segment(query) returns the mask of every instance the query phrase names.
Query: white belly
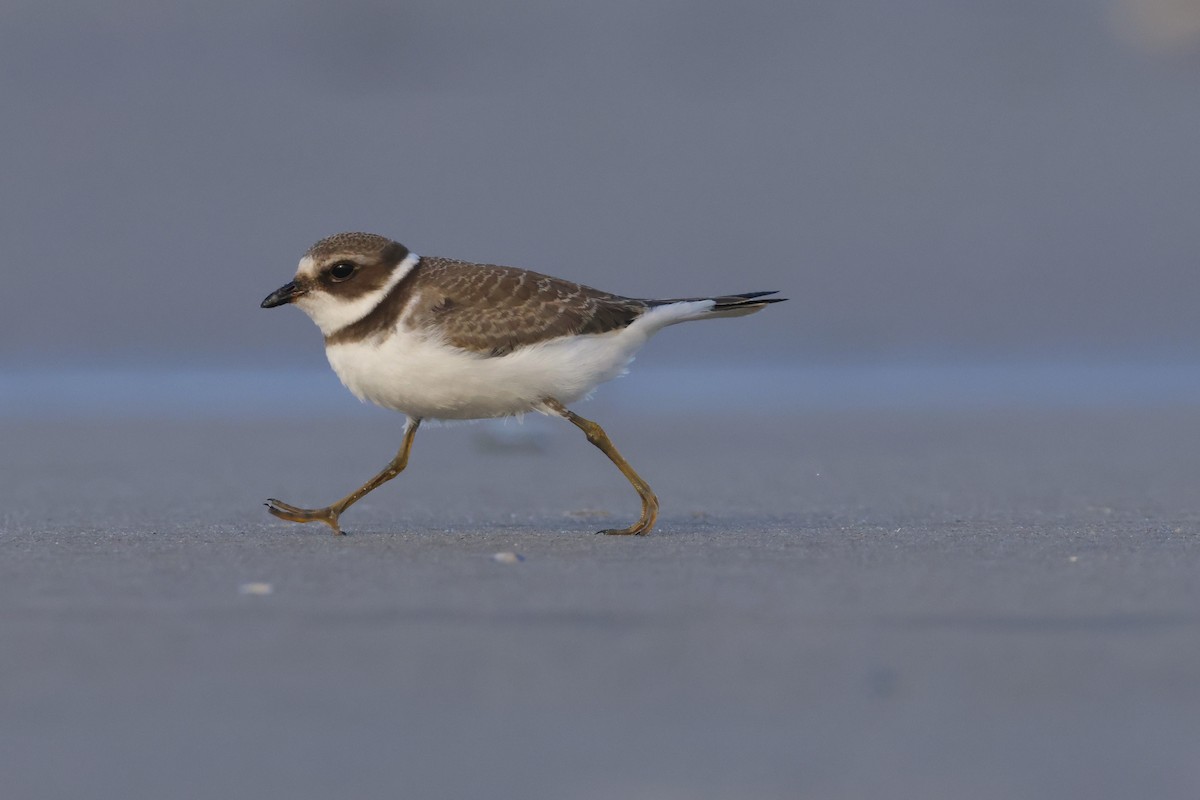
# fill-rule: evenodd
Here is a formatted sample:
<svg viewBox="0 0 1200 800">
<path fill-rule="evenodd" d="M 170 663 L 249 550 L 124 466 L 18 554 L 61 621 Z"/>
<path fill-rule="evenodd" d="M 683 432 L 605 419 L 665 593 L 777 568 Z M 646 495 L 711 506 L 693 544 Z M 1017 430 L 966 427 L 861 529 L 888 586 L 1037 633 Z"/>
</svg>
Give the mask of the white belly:
<svg viewBox="0 0 1200 800">
<path fill-rule="evenodd" d="M 601 383 L 622 374 L 635 353 L 657 326 L 634 325 L 616 332 L 558 339 L 518 350 L 501 357 L 482 357 L 409 332 L 398 331 L 385 340 L 332 345 L 326 348 L 328 360 L 343 384 L 360 399 L 422 419 L 476 419 L 519 414 L 535 410 L 540 402 L 550 397 L 567 405 L 583 397 Z"/>
</svg>

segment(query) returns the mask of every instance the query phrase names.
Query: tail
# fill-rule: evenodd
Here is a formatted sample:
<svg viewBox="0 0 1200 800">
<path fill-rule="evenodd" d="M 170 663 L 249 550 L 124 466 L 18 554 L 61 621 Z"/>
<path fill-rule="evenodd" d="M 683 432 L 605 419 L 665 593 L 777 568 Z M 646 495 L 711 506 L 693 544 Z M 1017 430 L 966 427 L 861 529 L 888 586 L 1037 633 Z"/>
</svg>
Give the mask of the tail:
<svg viewBox="0 0 1200 800">
<path fill-rule="evenodd" d="M 671 305 L 679 312 L 675 318 L 670 320 L 667 324 L 702 319 L 743 316 L 755 313 L 770 304 L 784 302 L 787 298 L 767 297 L 778 293 L 775 291 L 761 291 L 734 295 L 702 298 L 683 298 L 648 301 L 652 309 Z"/>
</svg>

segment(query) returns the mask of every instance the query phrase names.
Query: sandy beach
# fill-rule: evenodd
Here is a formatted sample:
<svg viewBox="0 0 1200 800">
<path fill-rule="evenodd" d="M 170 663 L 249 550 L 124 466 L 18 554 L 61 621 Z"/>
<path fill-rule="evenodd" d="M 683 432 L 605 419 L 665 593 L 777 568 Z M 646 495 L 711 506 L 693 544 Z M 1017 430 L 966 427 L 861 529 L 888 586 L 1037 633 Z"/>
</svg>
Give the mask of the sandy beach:
<svg viewBox="0 0 1200 800">
<path fill-rule="evenodd" d="M 636 539 L 595 536 L 593 530 L 632 519 L 637 499 L 613 468 L 572 430 L 538 419 L 519 427 L 469 426 L 421 431 L 408 472 L 345 515 L 346 537 L 271 519 L 260 504 L 269 495 L 300 503 L 329 502 L 384 464 L 398 440 L 400 420 L 386 415 L 278 420 L 25 420 L 0 426 L 6 456 L 0 463 L 0 766 L 8 797 L 226 797 L 823 798 L 1193 797 L 1200 788 L 1200 504 L 1200 413 L 1193 409 L 937 409 L 779 412 L 757 416 L 639 414 L 599 402 L 588 407 L 660 494 L 664 512 L 654 536 Z"/>
</svg>

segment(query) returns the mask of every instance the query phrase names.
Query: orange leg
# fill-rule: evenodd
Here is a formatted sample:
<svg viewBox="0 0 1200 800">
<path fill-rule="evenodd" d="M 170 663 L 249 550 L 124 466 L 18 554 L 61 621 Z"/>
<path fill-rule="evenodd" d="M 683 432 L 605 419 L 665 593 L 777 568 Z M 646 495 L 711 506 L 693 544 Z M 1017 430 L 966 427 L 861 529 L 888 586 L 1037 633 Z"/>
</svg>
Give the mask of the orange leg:
<svg viewBox="0 0 1200 800">
<path fill-rule="evenodd" d="M 575 414 L 556 400 L 551 398 L 544 401 L 543 405 L 561 416 L 582 430 L 589 441 L 599 449 L 616 465 L 638 493 L 642 501 L 642 510 L 640 519 L 628 528 L 603 530 L 599 532 L 610 535 L 645 535 L 651 531 L 656 520 L 658 512 L 658 500 L 651 488 L 637 473 L 620 454 L 612 443 L 607 434 L 599 424 Z"/>
<path fill-rule="evenodd" d="M 322 522 L 329 526 L 335 535 L 342 534 L 339 524 L 339 517 L 345 510 L 367 494 L 400 474 L 406 467 L 414 438 L 421 421 L 420 419 L 410 419 L 406 428 L 401 448 L 393 460 L 380 472 L 360 488 L 333 504 L 322 509 L 302 509 L 275 499 L 268 500 L 266 505 L 270 513 L 279 518 L 293 522 L 302 523 L 317 521 Z"/>
</svg>

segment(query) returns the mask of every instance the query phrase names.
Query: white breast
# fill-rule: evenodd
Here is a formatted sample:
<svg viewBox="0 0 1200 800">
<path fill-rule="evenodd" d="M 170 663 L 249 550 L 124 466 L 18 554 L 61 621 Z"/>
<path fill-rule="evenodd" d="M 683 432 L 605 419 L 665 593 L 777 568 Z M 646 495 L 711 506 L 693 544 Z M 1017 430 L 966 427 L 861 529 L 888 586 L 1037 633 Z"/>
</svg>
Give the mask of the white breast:
<svg viewBox="0 0 1200 800">
<path fill-rule="evenodd" d="M 347 388 L 361 399 L 420 418 L 471 419 L 504 416 L 529 412 L 547 397 L 569 404 L 589 394 L 597 385 L 620 375 L 646 338 L 629 328 L 604 334 L 563 338 L 521 349 L 501 357 L 484 357 L 451 347 L 410 332 L 398 332 L 383 341 L 330 345 L 326 351 L 331 366 Z"/>
</svg>

